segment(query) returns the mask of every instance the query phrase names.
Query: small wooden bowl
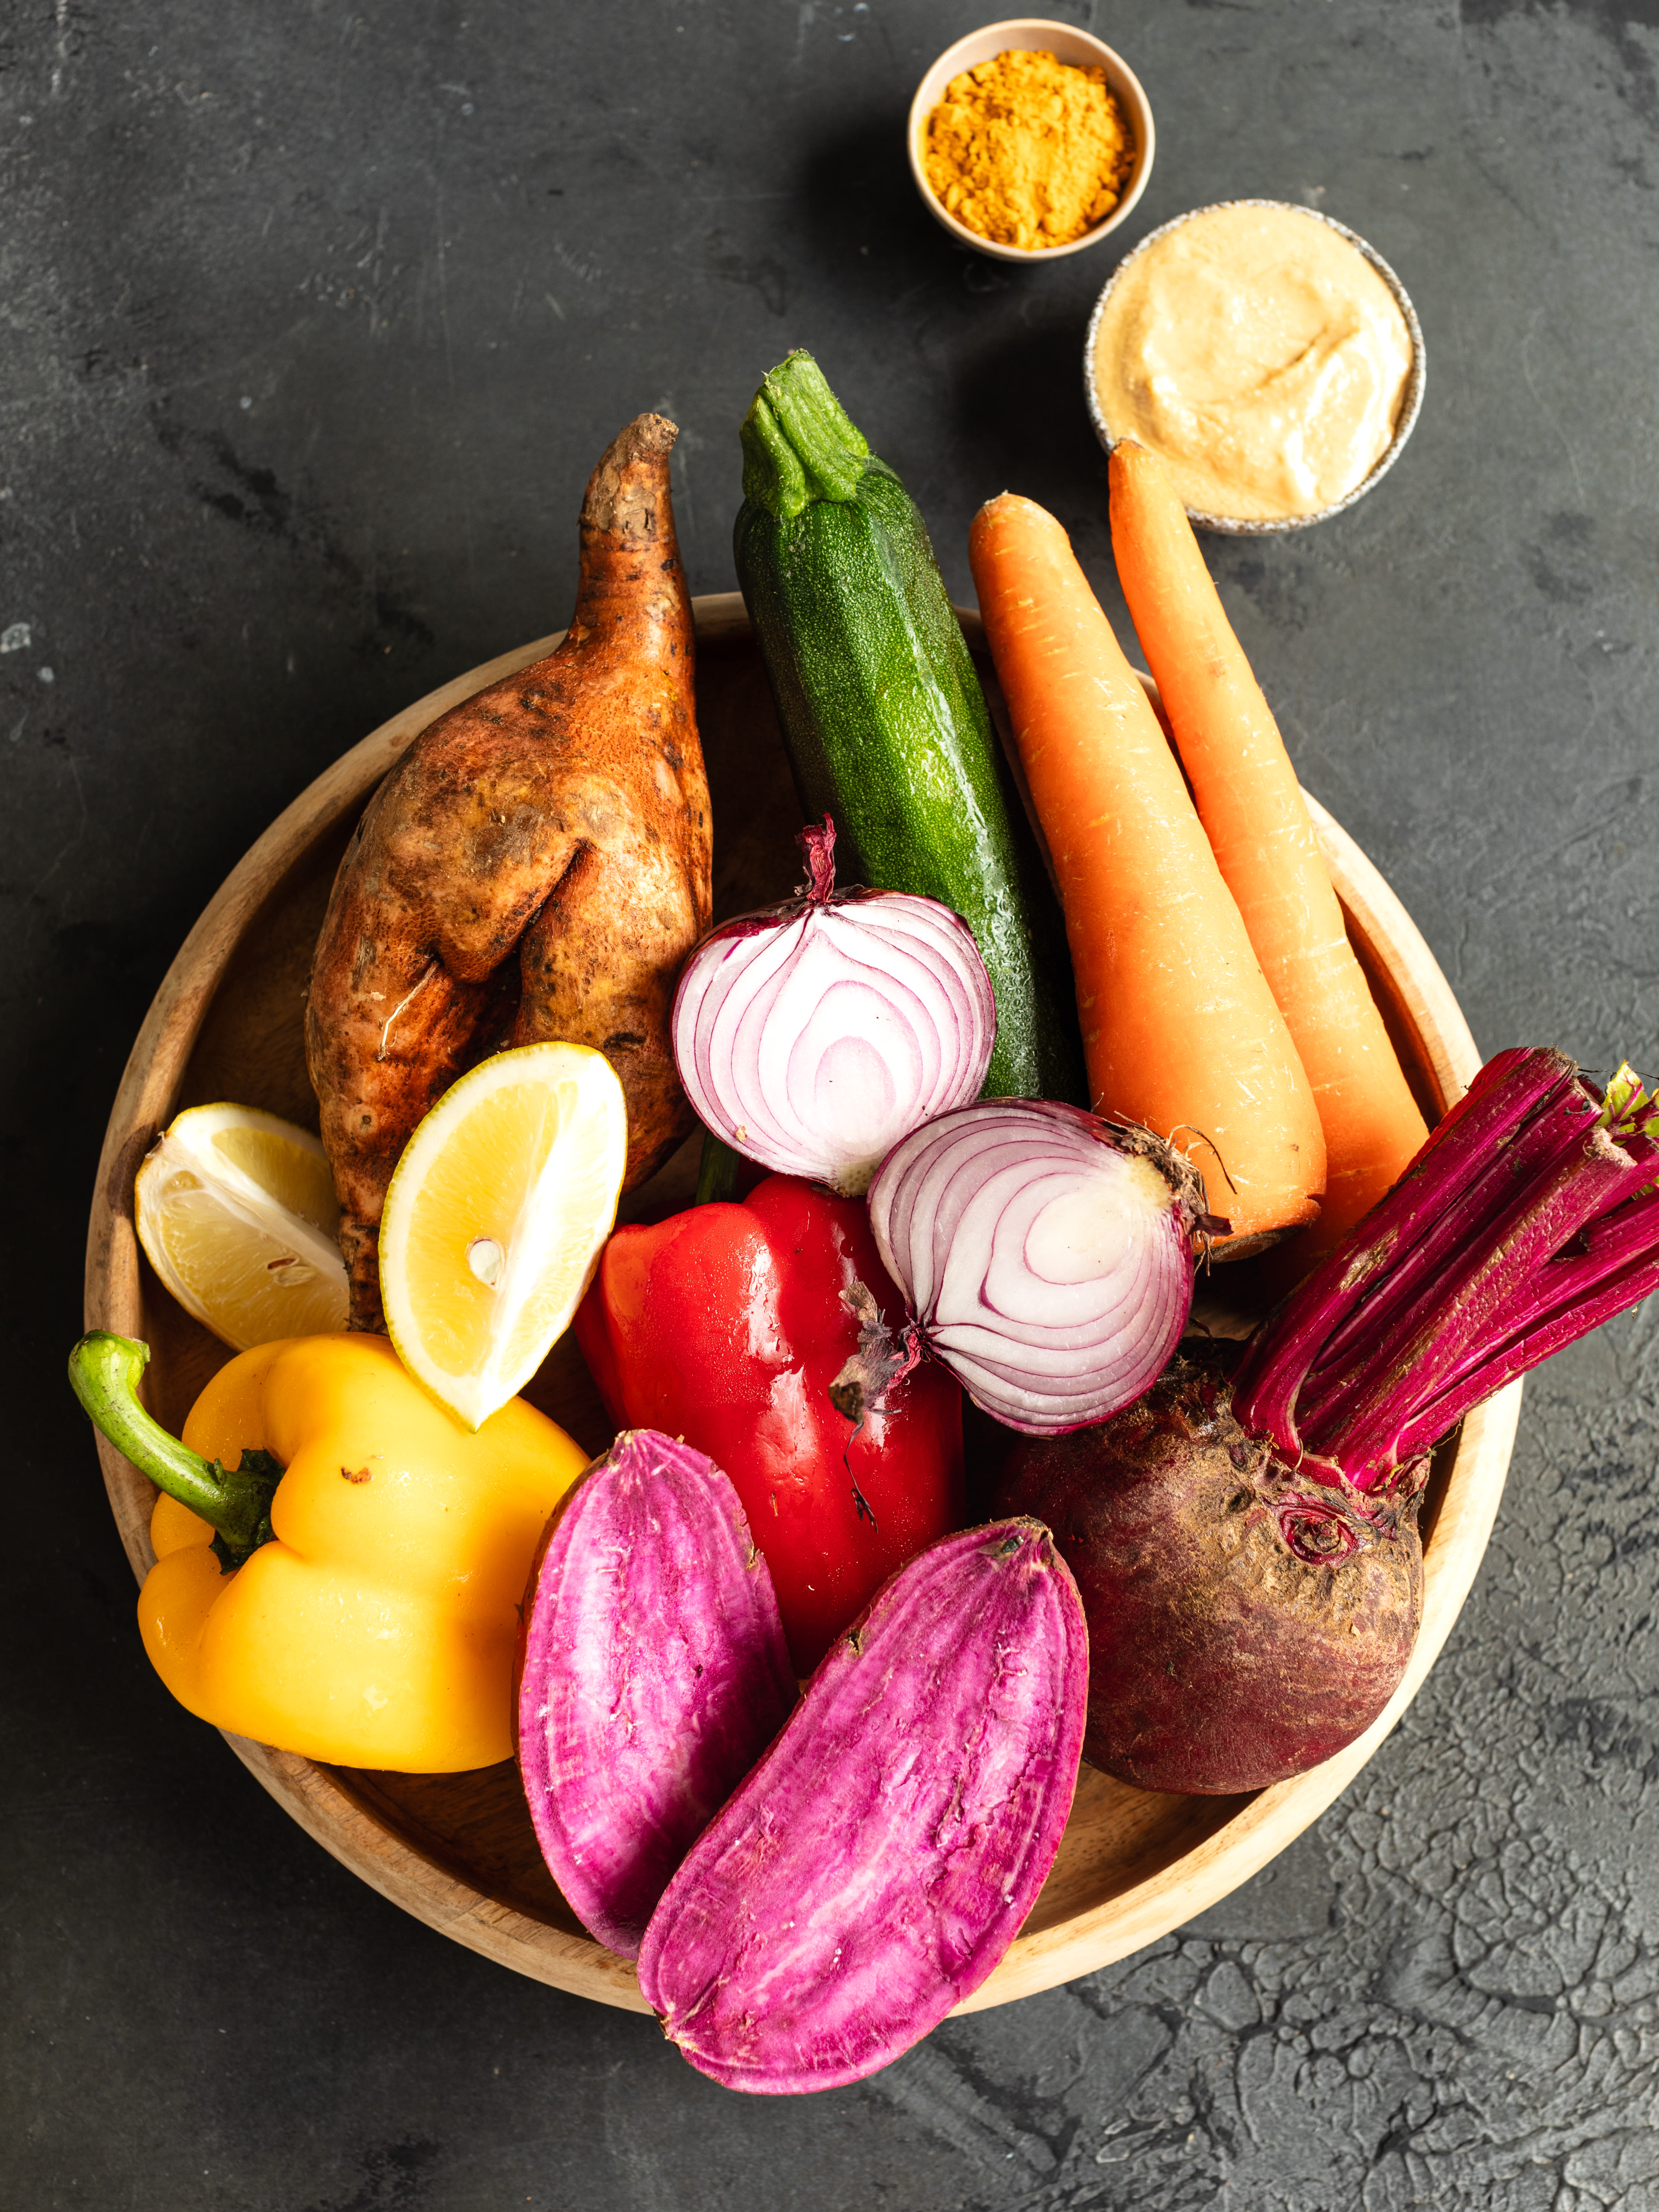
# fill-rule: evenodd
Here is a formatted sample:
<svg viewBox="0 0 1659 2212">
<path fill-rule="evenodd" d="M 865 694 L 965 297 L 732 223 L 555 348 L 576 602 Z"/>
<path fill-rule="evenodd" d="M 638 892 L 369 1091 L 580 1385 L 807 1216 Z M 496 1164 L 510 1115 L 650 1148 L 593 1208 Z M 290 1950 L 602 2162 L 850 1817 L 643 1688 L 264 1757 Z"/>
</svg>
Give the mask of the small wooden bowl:
<svg viewBox="0 0 1659 2212">
<path fill-rule="evenodd" d="M 143 1339 L 153 1347 L 145 1389 L 152 1412 L 175 1432 L 207 1378 L 232 1355 L 164 1293 L 137 1247 L 131 1210 L 135 1170 L 158 1131 L 183 1107 L 230 1097 L 316 1127 L 301 1040 L 301 1009 L 312 947 L 339 855 L 367 798 L 414 737 L 442 711 L 552 648 L 546 638 L 465 674 L 395 717 L 330 768 L 283 813 L 234 869 L 186 940 L 159 991 L 131 1054 L 108 1126 L 89 1224 L 85 1323 Z M 1006 1960 L 964 2010 L 1005 2002 L 1104 1966 L 1187 1921 L 1267 1863 L 1332 1802 L 1401 1716 L 1443 1644 L 1479 1567 L 1501 1492 L 1519 1412 L 1518 1382 L 1471 1417 L 1437 1455 L 1425 1519 L 1424 1624 L 1406 1680 L 1377 1723 L 1345 1752 L 1305 1776 L 1249 1796 L 1206 1798 L 1146 1794 L 1085 1767 L 1059 1859 L 1029 1921 Z M 438 1778 L 341 1769 L 228 1735 L 232 1748 L 304 1829 L 373 1887 L 441 1932 L 536 1979 L 617 2006 L 645 2011 L 631 1965 L 607 1953 L 583 1931 L 544 1870 L 513 1764 Z M 716 919 L 787 896 L 798 869 L 793 842 L 800 815 L 742 600 L 734 592 L 696 600 L 699 710 L 716 820 Z M 1316 803 L 1312 811 L 1357 948 L 1430 1118 L 1462 1094 L 1480 1061 L 1467 1025 L 1426 945 L 1376 870 Z M 562 1340 L 528 1394 L 592 1451 L 605 1447 L 611 1430 L 572 1339 Z M 109 1498 L 137 1576 L 148 1572 L 153 1486 L 100 1438 Z M 690 1146 L 635 1198 L 635 1213 L 665 1212 L 690 1201 L 696 1163 Z M 970 644 L 983 651 L 977 617 L 963 616 Z"/>
</svg>

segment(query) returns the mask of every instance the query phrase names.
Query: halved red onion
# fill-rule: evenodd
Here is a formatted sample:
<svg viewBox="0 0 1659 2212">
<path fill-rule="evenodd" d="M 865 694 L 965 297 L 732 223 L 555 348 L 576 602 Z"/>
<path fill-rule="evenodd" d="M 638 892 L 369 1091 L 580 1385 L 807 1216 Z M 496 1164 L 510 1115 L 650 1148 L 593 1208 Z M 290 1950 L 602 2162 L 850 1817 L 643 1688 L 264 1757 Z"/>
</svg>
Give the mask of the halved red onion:
<svg viewBox="0 0 1659 2212">
<path fill-rule="evenodd" d="M 819 1181 L 846 1194 L 861 1194 L 885 1152 L 920 1123 L 977 1097 L 990 1062 L 997 1022 L 991 983 L 971 930 L 951 908 L 927 896 L 877 890 L 834 891 L 834 826 L 830 818 L 803 834 L 811 880 L 801 898 L 722 924 L 699 944 L 683 969 L 672 1017 L 672 1048 L 682 1083 L 700 1119 L 726 1144 L 769 1170 Z"/>
<path fill-rule="evenodd" d="M 903 1139 L 883 1163 L 869 1190 L 872 1224 L 883 1261 L 905 1292 L 924 1349 L 951 1370 L 979 1407 L 1006 1425 L 1027 1434 L 1057 1434 L 1105 1419 L 1143 1394 L 1172 1356 L 1192 1305 L 1194 1236 L 1205 1224 L 1202 1184 L 1192 1165 L 1160 1139 L 1054 1102 L 994 1098 L 943 1115 Z"/>
</svg>

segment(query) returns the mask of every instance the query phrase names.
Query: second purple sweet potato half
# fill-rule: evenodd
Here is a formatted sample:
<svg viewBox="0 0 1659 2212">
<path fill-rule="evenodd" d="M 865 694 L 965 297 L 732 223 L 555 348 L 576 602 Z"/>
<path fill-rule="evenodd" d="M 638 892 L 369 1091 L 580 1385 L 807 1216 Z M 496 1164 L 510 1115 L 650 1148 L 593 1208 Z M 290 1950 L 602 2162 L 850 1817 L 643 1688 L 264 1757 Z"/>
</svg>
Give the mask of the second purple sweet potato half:
<svg viewBox="0 0 1659 2212">
<path fill-rule="evenodd" d="M 781 1735 L 691 1849 L 654 1912 L 640 1954 L 640 1986 L 690 2063 L 728 2087 L 769 2094 L 840 2087 L 873 2072 L 918 2041 L 994 1971 L 1031 1908 L 1057 1851 L 1073 1799 L 1085 1728 L 1087 1637 L 1076 1585 L 1042 1524 L 1018 1518 L 960 1533 L 932 1546 L 896 1573 L 824 1660 Z"/>
</svg>

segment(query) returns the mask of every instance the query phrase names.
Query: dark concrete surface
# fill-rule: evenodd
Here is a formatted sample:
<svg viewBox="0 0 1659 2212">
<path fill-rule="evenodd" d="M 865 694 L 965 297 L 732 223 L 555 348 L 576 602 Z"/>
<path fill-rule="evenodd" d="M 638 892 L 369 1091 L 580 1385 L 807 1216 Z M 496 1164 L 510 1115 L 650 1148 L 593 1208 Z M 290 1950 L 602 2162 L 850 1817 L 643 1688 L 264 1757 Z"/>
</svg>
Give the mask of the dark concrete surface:
<svg viewBox="0 0 1659 2212">
<path fill-rule="evenodd" d="M 11 1416 L 4 1546 L 0 2205 L 276 2212 L 682 2208 L 1385 2212 L 1411 2204 L 1562 2212 L 1659 2206 L 1659 1853 L 1656 1850 L 1659 1325 L 1647 1310 L 1617 1323 L 1535 1379 L 1493 1547 L 1456 1633 L 1406 1723 L 1346 1796 L 1283 1859 L 1177 1938 L 1060 1991 L 946 2027 L 880 2078 L 821 2100 L 742 2100 L 692 2074 L 650 2025 L 520 1981 L 399 1915 L 315 1848 L 149 1674 L 87 1430 L 58 1376 L 78 1320 L 82 1230 L 100 1133 L 127 1048 L 173 951 L 233 860 L 321 766 L 410 697 L 566 618 L 580 483 L 619 422 L 649 405 L 680 422 L 676 499 L 694 589 L 728 588 L 739 416 L 762 370 L 805 343 L 926 508 L 951 586 L 965 597 L 967 518 L 1006 484 L 1054 506 L 1113 608 L 1103 471 L 1079 400 L 1080 331 L 1110 248 L 1026 273 L 958 253 L 916 204 L 902 160 L 902 116 L 925 64 L 979 17 L 955 0 L 12 0 L 0 10 L 0 762 L 4 763 L 6 1347 Z M 1595 1068 L 1658 1055 L 1659 9 L 1653 0 L 1068 1 L 1140 71 L 1159 119 L 1158 171 L 1123 243 L 1183 208 L 1237 193 L 1306 200 L 1368 235 L 1413 290 L 1431 350 L 1423 419 L 1392 477 L 1347 517 L 1282 543 L 1212 545 L 1213 564 L 1306 780 L 1391 877 L 1444 964 L 1483 1047 L 1555 1042 Z"/>
</svg>

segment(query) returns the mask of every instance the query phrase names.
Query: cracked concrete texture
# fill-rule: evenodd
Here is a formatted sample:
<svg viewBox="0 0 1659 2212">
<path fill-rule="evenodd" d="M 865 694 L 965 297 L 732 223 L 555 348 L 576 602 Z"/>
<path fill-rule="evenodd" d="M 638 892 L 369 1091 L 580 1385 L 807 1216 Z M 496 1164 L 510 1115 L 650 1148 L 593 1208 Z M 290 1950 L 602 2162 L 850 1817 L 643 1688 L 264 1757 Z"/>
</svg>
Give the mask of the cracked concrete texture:
<svg viewBox="0 0 1659 2212">
<path fill-rule="evenodd" d="M 0 2212 L 95 2203 L 308 2212 L 575 2203 L 608 2212 L 890 2204 L 902 2212 L 1391 2212 L 1408 2205 L 1608 2212 L 1659 2208 L 1659 1853 L 1655 1848 L 1659 1316 L 1622 1320 L 1534 1378 L 1492 1551 L 1447 1652 L 1398 1733 L 1315 1831 L 1188 1930 L 1067 1989 L 952 2024 L 856 2092 L 805 2100 L 737 2100 L 692 2075 L 648 2024 L 520 1981 L 398 1915 L 313 1847 L 149 1675 L 82 1423 L 52 1378 L 77 1324 L 80 1227 L 109 1096 L 166 963 L 231 860 L 324 763 L 413 696 L 565 618 L 580 482 L 620 418 L 649 405 L 680 422 L 675 499 L 694 589 L 728 589 L 738 422 L 762 369 L 805 343 L 921 501 L 958 597 L 970 513 L 1006 483 L 1054 507 L 1115 612 L 1099 456 L 1078 392 L 1081 331 L 1112 249 L 1025 272 L 957 253 L 915 202 L 899 151 L 902 114 L 925 64 L 978 17 L 952 0 L 628 0 L 528 9 L 508 0 L 315 0 L 303 11 L 56 0 L 0 22 L 0 750 L 8 1342 L 15 1358 L 11 1540 L 0 1555 L 7 1940 L 0 2049 Z M 1594 1068 L 1659 1057 L 1659 11 L 1650 0 L 1265 0 L 1228 5 L 1054 0 L 1132 60 L 1158 115 L 1158 170 L 1122 245 L 1184 208 L 1245 192 L 1318 204 L 1373 240 L 1413 291 L 1430 346 L 1425 414 L 1388 483 L 1338 522 L 1273 544 L 1213 543 L 1210 559 L 1306 781 L 1390 876 L 1446 969 L 1482 1046 L 1554 1042 Z"/>
</svg>

